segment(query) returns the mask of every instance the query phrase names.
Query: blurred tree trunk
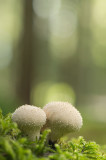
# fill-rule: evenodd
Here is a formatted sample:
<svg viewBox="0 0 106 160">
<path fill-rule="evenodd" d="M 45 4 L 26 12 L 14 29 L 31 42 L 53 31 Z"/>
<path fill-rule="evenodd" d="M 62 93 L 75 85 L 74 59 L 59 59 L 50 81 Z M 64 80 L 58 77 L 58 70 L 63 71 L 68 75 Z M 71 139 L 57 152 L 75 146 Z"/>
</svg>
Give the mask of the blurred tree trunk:
<svg viewBox="0 0 106 160">
<path fill-rule="evenodd" d="M 24 0 L 23 7 L 24 11 L 23 12 L 23 30 L 21 39 L 20 44 L 19 62 L 18 67 L 18 96 L 22 103 L 25 103 L 30 104 L 30 96 L 32 84 L 33 78 L 33 60 L 34 56 L 33 47 L 33 38 L 34 40 L 33 34 L 34 36 L 33 29 L 33 11 L 32 0 Z"/>
<path fill-rule="evenodd" d="M 78 28 L 78 43 L 76 53 L 77 57 L 76 58 L 76 62 L 75 66 L 76 70 L 75 69 L 76 75 L 76 87 L 75 85 L 77 98 L 77 103 L 80 103 L 81 98 L 81 94 L 87 89 L 86 78 L 86 74 L 88 74 L 87 62 L 88 63 L 90 63 L 90 57 L 92 41 L 91 25 L 92 9 L 92 1 L 90 0 L 81 0 L 78 7 L 79 7 L 79 11 L 78 13 L 79 17 Z"/>
</svg>

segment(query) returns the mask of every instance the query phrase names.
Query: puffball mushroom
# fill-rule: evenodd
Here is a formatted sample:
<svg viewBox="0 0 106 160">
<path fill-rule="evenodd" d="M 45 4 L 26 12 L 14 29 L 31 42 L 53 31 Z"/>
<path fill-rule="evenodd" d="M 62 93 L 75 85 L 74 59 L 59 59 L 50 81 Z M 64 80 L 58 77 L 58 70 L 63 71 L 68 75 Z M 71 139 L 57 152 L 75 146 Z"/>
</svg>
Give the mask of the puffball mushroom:
<svg viewBox="0 0 106 160">
<path fill-rule="evenodd" d="M 82 119 L 81 115 L 78 110 L 69 103 L 67 102 L 50 102 L 52 103 L 48 103 L 46 106 L 45 105 L 43 109 L 46 114 L 47 118 L 47 121 L 45 126 L 43 127 L 46 128 L 50 128 L 51 130 L 51 132 L 49 136 L 50 136 L 49 139 L 50 141 L 54 142 L 56 141 L 63 136 L 71 132 L 73 132 L 79 130 L 81 128 L 83 121 L 82 123 Z"/>
<path fill-rule="evenodd" d="M 35 106 L 28 105 L 24 105 L 22 106 L 15 110 L 15 111 L 12 115 L 12 121 L 17 123 L 18 126 L 22 132 L 28 135 L 29 139 L 33 141 L 34 140 L 35 140 L 37 136 L 38 140 L 40 135 L 40 130 L 46 122 L 46 116 L 45 112 L 41 109 Z"/>
</svg>

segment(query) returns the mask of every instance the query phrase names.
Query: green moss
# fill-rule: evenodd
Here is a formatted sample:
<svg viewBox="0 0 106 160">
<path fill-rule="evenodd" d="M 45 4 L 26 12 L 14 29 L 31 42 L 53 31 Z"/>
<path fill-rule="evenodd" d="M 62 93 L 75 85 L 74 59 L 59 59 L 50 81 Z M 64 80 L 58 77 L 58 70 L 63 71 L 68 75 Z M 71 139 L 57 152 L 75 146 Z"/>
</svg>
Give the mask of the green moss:
<svg viewBox="0 0 106 160">
<path fill-rule="evenodd" d="M 21 132 L 18 128 L 16 124 L 11 121 L 11 114 L 6 115 L 5 117 L 3 116 L 1 110 L 0 112 L 0 160 L 106 160 L 106 146 L 100 146 L 98 145 L 94 142 L 86 142 L 83 137 L 79 137 L 78 139 L 74 139 L 71 141 L 67 142 L 61 141 L 57 143 L 59 144 L 55 144 L 55 150 L 52 149 L 47 143 L 47 135 L 49 134 L 50 130 L 45 130 L 41 135 L 39 140 L 35 140 L 34 142 L 29 141 L 27 138 L 28 137 L 24 137 Z"/>
</svg>

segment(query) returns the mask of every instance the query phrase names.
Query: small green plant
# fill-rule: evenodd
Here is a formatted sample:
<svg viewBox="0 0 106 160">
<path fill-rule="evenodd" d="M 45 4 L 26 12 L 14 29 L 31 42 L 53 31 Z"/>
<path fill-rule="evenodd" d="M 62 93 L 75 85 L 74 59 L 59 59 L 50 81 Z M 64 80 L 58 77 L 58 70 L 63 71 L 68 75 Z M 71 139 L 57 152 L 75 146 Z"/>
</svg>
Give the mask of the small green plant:
<svg viewBox="0 0 106 160">
<path fill-rule="evenodd" d="M 72 139 L 74 140 L 68 142 L 60 141 L 56 144 L 55 145 L 55 149 L 52 149 L 51 146 L 48 145 L 47 141 L 47 137 L 50 131 L 51 130 L 46 130 L 40 135 L 40 139 L 38 141 L 37 139 L 34 141 L 33 142 L 28 140 L 26 136 L 25 138 L 24 136 L 18 128 L 16 123 L 13 123 L 11 120 L 11 114 L 6 115 L 5 117 L 3 116 L 1 110 L 0 112 L 0 160 L 106 160 L 106 146 L 101 147 L 94 142 L 86 142 L 83 137 L 79 137 L 78 139 Z"/>
</svg>

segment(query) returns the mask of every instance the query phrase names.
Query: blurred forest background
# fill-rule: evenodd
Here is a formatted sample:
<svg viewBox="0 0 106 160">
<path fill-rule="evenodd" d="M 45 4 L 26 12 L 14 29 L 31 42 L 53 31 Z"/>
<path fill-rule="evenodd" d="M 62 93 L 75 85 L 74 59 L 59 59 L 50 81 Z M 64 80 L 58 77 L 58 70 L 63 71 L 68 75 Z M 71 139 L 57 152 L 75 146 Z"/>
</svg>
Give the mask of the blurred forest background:
<svg viewBox="0 0 106 160">
<path fill-rule="evenodd" d="M 48 102 L 56 100 L 66 101 L 70 102 L 80 110 L 84 119 L 84 126 L 78 134 L 73 134 L 74 137 L 80 135 L 89 140 L 94 140 L 101 144 L 106 144 L 106 19 L 106 0 L 17 0 L 0 0 L 0 77 L 0 106 L 5 114 L 9 112 L 13 112 L 19 105 L 26 104 L 30 104 L 42 107 Z"/>
</svg>

